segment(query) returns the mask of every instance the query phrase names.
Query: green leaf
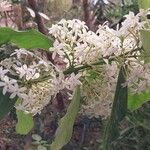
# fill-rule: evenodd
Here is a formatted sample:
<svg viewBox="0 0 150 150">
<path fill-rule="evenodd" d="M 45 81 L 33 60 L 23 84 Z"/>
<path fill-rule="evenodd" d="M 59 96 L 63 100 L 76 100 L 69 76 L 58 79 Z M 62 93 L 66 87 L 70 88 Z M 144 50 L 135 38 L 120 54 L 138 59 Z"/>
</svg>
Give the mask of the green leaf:
<svg viewBox="0 0 150 150">
<path fill-rule="evenodd" d="M 9 98 L 9 94 L 7 94 L 3 95 L 1 88 L 0 91 L 0 120 L 3 119 L 6 114 L 10 112 L 10 110 L 14 107 L 16 100 L 16 98 L 12 99 Z"/>
<path fill-rule="evenodd" d="M 135 94 L 131 94 L 129 91 L 128 94 L 129 92 L 128 97 L 128 109 L 131 111 L 133 111 L 139 108 L 145 103 L 150 100 L 150 92 L 144 91 L 144 92 L 137 94 L 139 93 Z"/>
<path fill-rule="evenodd" d="M 41 141 L 42 139 L 42 137 L 37 134 L 33 134 L 32 136 L 32 140 L 33 139 L 37 141 Z"/>
<path fill-rule="evenodd" d="M 16 127 L 17 134 L 18 133 L 24 135 L 28 134 L 33 127 L 34 125 L 33 118 L 31 114 L 26 114 L 22 111 L 18 110 L 15 112 L 17 113 L 17 117 L 18 121 Z"/>
<path fill-rule="evenodd" d="M 134 122 L 134 126 L 141 126 L 145 128 L 146 129 L 150 130 L 150 101 L 147 102 L 142 105 L 141 106 L 141 107 L 129 113 L 128 114 L 129 119 L 133 124 Z"/>
<path fill-rule="evenodd" d="M 87 76 L 87 78 L 92 79 L 97 79 L 95 78 L 99 77 L 99 75 L 96 71 L 92 70 L 91 70 L 88 72 L 89 76 Z"/>
<path fill-rule="evenodd" d="M 0 45 L 10 43 L 16 44 L 18 47 L 23 48 L 30 49 L 37 48 L 46 49 L 46 50 L 50 48 L 52 45 L 52 41 L 47 37 L 41 33 L 35 30 L 21 31 L 16 31 L 9 28 L 0 28 Z"/>
<path fill-rule="evenodd" d="M 59 125 L 59 126 L 56 132 L 56 136 L 53 143 L 51 145 L 51 150 L 59 150 L 66 144 L 70 141 L 72 135 L 74 122 L 75 122 L 75 119 L 79 110 L 80 104 L 80 87 L 78 86 L 74 93 L 73 99 L 72 99 L 71 103 L 68 108 L 67 111 L 66 115 L 60 120 Z"/>
<path fill-rule="evenodd" d="M 40 150 L 47 150 L 47 148 L 41 145 L 39 145 L 37 149 Z"/>
<path fill-rule="evenodd" d="M 138 4 L 140 9 L 145 9 L 145 10 L 149 8 L 150 8 L 150 0 L 138 0 Z"/>
<path fill-rule="evenodd" d="M 104 149 L 107 150 L 111 150 L 111 144 L 119 135 L 119 130 L 118 125 L 119 127 L 119 122 L 122 121 L 126 114 L 127 110 L 127 97 L 128 93 L 127 86 L 125 87 L 122 86 L 123 82 L 124 84 L 126 80 L 125 68 L 122 66 L 119 73 L 116 89 L 115 94 L 113 105 L 110 117 L 108 121 L 104 135 Z"/>
<path fill-rule="evenodd" d="M 145 63 L 149 63 L 150 61 L 150 30 L 142 30 L 140 31 L 141 37 L 141 38 L 144 50 L 144 59 Z"/>
</svg>

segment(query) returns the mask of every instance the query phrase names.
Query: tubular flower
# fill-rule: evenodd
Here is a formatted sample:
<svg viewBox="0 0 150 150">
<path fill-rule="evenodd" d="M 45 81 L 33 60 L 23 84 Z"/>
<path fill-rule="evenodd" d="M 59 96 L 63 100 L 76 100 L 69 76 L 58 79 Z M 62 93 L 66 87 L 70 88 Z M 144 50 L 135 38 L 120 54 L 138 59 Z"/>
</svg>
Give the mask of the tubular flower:
<svg viewBox="0 0 150 150">
<path fill-rule="evenodd" d="M 62 19 L 58 24 L 54 25 L 50 28 L 49 29 L 49 34 L 54 37 L 56 38 L 56 39 L 52 48 L 49 50 L 53 52 L 53 58 L 55 58 L 56 54 L 57 54 L 64 59 L 62 60 L 66 63 L 66 67 L 80 65 L 84 63 L 88 63 L 89 64 L 96 61 L 97 60 L 101 57 L 101 50 L 99 50 L 99 45 L 100 45 L 98 36 L 93 32 L 88 30 L 88 27 L 84 24 L 86 23 L 76 19 L 71 20 L 67 20 L 69 21 Z"/>
<path fill-rule="evenodd" d="M 96 116 L 96 117 L 101 116 L 105 119 L 110 113 L 116 85 L 119 68 L 124 64 L 128 66 L 126 71 L 127 73 L 127 80 L 122 86 L 128 86 L 133 93 L 141 92 L 150 88 L 150 65 L 143 62 L 141 55 L 142 46 L 139 34 L 139 30 L 143 29 L 146 22 L 142 21 L 141 17 L 145 17 L 148 11 L 141 11 L 136 15 L 131 12 L 125 16 L 126 18 L 122 23 L 120 28 L 113 29 L 108 26 L 107 23 L 100 25 L 96 33 L 90 31 L 84 22 L 76 19 L 70 20 L 62 20 L 55 25 L 49 28 L 49 35 L 55 38 L 53 45 L 49 49 L 52 53 L 53 64 L 36 51 L 30 52 L 24 49 L 18 49 L 13 52 L 10 57 L 5 59 L 0 62 L 0 88 L 3 94 L 9 93 L 11 98 L 18 97 L 21 101 L 16 107 L 17 109 L 25 111 L 34 115 L 41 112 L 41 111 L 59 91 L 66 89 L 71 98 L 73 92 L 77 85 L 81 85 L 83 101 L 81 108 L 80 113 L 88 115 L 89 117 Z"/>
<path fill-rule="evenodd" d="M 88 73 L 87 71 L 87 74 L 83 82 L 82 87 L 82 94 L 83 98 L 84 98 L 82 107 L 81 108 L 81 113 L 84 114 L 85 114 L 90 117 L 97 117 L 101 116 L 104 118 L 106 118 L 110 113 L 113 100 L 115 86 L 116 84 L 118 69 L 116 64 L 114 63 L 111 65 L 102 66 L 102 68 L 98 67 L 96 67 Z"/>
<path fill-rule="evenodd" d="M 55 94 L 60 91 L 54 91 L 54 85 L 52 80 L 57 80 L 56 73 L 53 65 L 49 62 L 44 61 L 43 59 L 24 49 L 18 49 L 20 50 L 15 50 L 15 51 L 11 56 L 11 57 L 4 60 L 0 62 L 1 65 L 0 70 L 0 88 L 2 88 L 3 94 L 9 93 L 10 94 L 10 98 L 15 98 L 16 96 L 21 100 L 19 105 L 15 108 L 25 111 L 34 115 L 42 110 L 44 106 L 46 106 L 50 100 L 52 96 L 55 96 Z M 32 58 L 33 62 L 28 60 Z M 37 81 L 40 80 L 42 81 Z"/>
<path fill-rule="evenodd" d="M 55 94 L 53 90 L 54 87 L 53 86 L 51 79 L 41 82 L 32 85 L 27 94 L 22 97 L 22 102 L 17 106 L 16 107 L 16 108 L 24 111 L 28 113 L 30 113 L 34 115 L 41 112 L 42 109 L 49 103 L 51 99 Z"/>
</svg>

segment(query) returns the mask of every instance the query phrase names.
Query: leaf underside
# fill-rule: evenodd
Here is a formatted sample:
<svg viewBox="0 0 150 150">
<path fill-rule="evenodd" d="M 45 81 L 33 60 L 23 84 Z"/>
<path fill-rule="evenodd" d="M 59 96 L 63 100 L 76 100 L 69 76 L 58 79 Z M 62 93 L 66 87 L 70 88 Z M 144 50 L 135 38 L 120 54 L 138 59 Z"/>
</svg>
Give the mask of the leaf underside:
<svg viewBox="0 0 150 150">
<path fill-rule="evenodd" d="M 79 110 L 80 104 L 80 87 L 76 87 L 78 88 L 75 90 L 73 98 L 67 110 L 67 112 L 65 116 L 60 120 L 59 125 L 59 126 L 56 132 L 56 136 L 53 143 L 51 145 L 51 150 L 59 150 L 70 141 L 72 135 L 74 122 L 75 122 L 75 119 Z"/>
<path fill-rule="evenodd" d="M 37 31 L 32 29 L 33 30 L 23 31 L 16 31 L 9 28 L 0 28 L 0 46 L 4 44 L 5 44 L 9 43 L 14 44 L 20 48 L 24 48 L 29 49 L 39 48 L 47 50 L 51 47 L 52 47 L 53 42 L 47 37 L 41 33 Z"/>
<path fill-rule="evenodd" d="M 106 126 L 106 129 L 104 135 L 104 140 L 103 145 L 105 150 L 111 150 L 111 145 L 114 140 L 119 136 L 119 122 L 122 121 L 126 114 L 127 110 L 127 97 L 128 93 L 127 86 L 125 87 L 122 86 L 123 82 L 124 84 L 126 80 L 125 70 L 126 69 L 122 66 L 119 73 L 116 89 L 115 94 L 113 105 L 110 117 Z"/>
<path fill-rule="evenodd" d="M 0 120 L 4 118 L 6 114 L 8 114 L 14 106 L 17 99 L 18 98 L 10 99 L 9 96 L 11 95 L 7 94 L 3 95 L 1 88 L 0 90 Z"/>
</svg>

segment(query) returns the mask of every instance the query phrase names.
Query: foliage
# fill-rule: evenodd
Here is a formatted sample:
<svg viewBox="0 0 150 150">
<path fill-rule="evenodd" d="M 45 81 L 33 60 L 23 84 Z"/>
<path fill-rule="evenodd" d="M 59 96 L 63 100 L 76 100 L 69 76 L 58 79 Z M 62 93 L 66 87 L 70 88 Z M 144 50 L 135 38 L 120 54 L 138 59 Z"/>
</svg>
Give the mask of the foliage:
<svg viewBox="0 0 150 150">
<path fill-rule="evenodd" d="M 150 46 L 149 42 L 150 36 L 150 31 L 148 30 L 141 30 L 140 33 L 141 33 L 141 37 L 143 45 L 144 51 L 144 57 L 145 63 L 149 63 L 150 61 L 150 57 L 149 59 L 150 53 Z"/>
<path fill-rule="evenodd" d="M 7 44 L 7 43 L 11 43 L 15 44 L 19 47 L 22 47 L 30 49 L 36 48 L 40 48 L 47 49 L 51 46 L 52 46 L 52 43 L 50 39 L 40 33 L 35 30 L 25 31 L 15 31 L 9 28 L 0 28 L 0 45 Z M 13 108 L 16 101 L 16 98 L 12 99 L 9 98 L 10 95 L 8 94 L 4 96 L 1 90 L 1 94 L 0 99 L 1 103 L 0 108 L 1 106 L 0 113 L 0 118 L 2 119 L 4 116 L 6 114 Z M 28 131 L 23 131 L 26 132 Z"/>
<path fill-rule="evenodd" d="M 128 11 L 131 11 L 137 14 L 139 12 L 138 1 L 139 0 L 124 0 L 124 4 L 121 5 L 123 5 L 122 8 L 122 15 L 124 15 L 128 13 L 130 12 Z"/>
<path fill-rule="evenodd" d="M 149 9 L 150 7 L 150 1 L 148 0 L 138 0 L 139 7 L 143 9 Z"/>
<path fill-rule="evenodd" d="M 17 110 L 16 112 L 18 121 L 16 125 L 16 132 L 22 135 L 25 135 L 30 132 L 30 131 L 33 127 L 34 123 L 33 122 L 33 118 L 31 114 L 26 114 L 22 111 Z"/>
<path fill-rule="evenodd" d="M 17 99 L 16 96 L 14 99 L 10 99 L 9 96 L 9 94 L 8 94 L 4 96 L 1 89 L 0 90 L 0 120 L 4 118 L 6 114 L 10 112 L 10 111 L 14 106 Z"/>
<path fill-rule="evenodd" d="M 141 106 L 141 107 L 137 109 L 132 112 L 131 112 L 127 115 L 131 123 L 132 122 L 134 125 L 135 126 L 141 126 L 145 129 L 150 131 L 150 123 L 149 119 L 150 119 L 149 117 L 150 113 L 150 102 L 146 102 L 146 103 Z"/>
<path fill-rule="evenodd" d="M 128 120 L 124 120 L 128 123 L 128 126 L 123 128 L 121 132 L 120 131 L 120 135 L 116 140 L 112 146 L 112 150 L 128 149 L 129 150 L 144 150 L 149 149 L 150 145 L 149 141 L 150 133 L 149 123 L 150 107 L 150 102 L 146 102 L 148 103 L 143 104 L 140 108 L 132 112 L 133 113 L 129 112 L 126 117 L 127 119 Z"/>
<path fill-rule="evenodd" d="M 13 4 L 14 2 L 16 4 L 17 2 L 17 4 L 22 2 L 24 0 L 11 0 Z"/>
<path fill-rule="evenodd" d="M 106 4 L 103 0 L 98 0 L 96 4 L 94 5 L 93 9 L 95 13 L 97 21 L 96 19 L 97 22 L 102 22 L 109 21 L 110 25 L 112 25 L 112 26 L 117 23 L 121 23 L 123 19 L 124 15 L 128 14 L 130 10 L 131 11 L 137 13 L 138 13 L 139 9 L 138 8 L 138 0 L 125 0 L 117 2 L 113 1 L 110 1 L 110 2 Z"/>
<path fill-rule="evenodd" d="M 141 107 L 142 105 L 143 104 L 150 100 L 150 93 L 145 91 L 144 92 L 137 94 L 139 93 L 133 94 L 132 95 L 129 91 L 128 98 L 128 109 L 132 111 L 137 109 Z"/>
<path fill-rule="evenodd" d="M 42 137 L 36 134 L 34 134 L 33 133 L 32 138 L 34 141 L 33 140 L 32 144 L 37 146 L 37 150 L 47 150 L 46 146 L 48 145 L 46 141 L 42 140 Z"/>
<path fill-rule="evenodd" d="M 16 45 L 21 48 L 25 48 L 30 49 L 39 48 L 48 50 L 52 45 L 52 41 L 44 35 L 39 32 L 35 31 L 37 30 L 20 31 L 16 31 L 9 28 L 0 28 L 0 45 L 8 43 L 11 43 Z"/>
<path fill-rule="evenodd" d="M 57 129 L 54 141 L 51 145 L 51 150 L 56 150 L 60 149 L 66 144 L 70 141 L 72 135 L 74 122 L 75 122 L 75 119 L 79 110 L 80 104 L 80 87 L 77 87 L 77 88 L 74 93 L 74 95 L 72 101 L 67 110 L 67 112 L 64 117 L 60 120 L 58 129 Z"/>
<path fill-rule="evenodd" d="M 116 89 L 114 100 L 111 113 L 110 118 L 106 126 L 106 130 L 104 134 L 104 149 L 107 150 L 111 150 L 111 146 L 112 142 L 116 140 L 118 138 L 119 134 L 119 122 L 121 122 L 126 115 L 127 107 L 127 85 L 126 87 L 122 87 L 122 85 L 126 80 L 126 78 L 124 66 L 122 66 L 120 70 L 120 72 L 118 78 Z"/>
<path fill-rule="evenodd" d="M 78 112 L 91 116 L 94 114 L 96 117 L 100 115 L 104 118 L 108 120 L 103 140 L 103 150 L 122 149 L 122 143 L 133 149 L 138 149 L 147 148 L 147 141 L 150 128 L 149 117 L 149 108 L 150 68 L 149 64 L 150 47 L 149 43 L 150 35 L 149 28 L 146 17 L 148 10 L 140 12 L 136 15 L 132 12 L 125 16 L 126 18 L 118 29 L 114 30 L 107 25 L 100 25 L 96 33 L 90 31 L 83 21 L 75 19 L 66 21 L 64 19 L 49 29 L 49 35 L 55 39 L 54 44 L 50 38 L 42 34 L 35 30 L 21 31 L 16 31 L 9 28 L 0 28 L 0 47 L 6 45 L 13 45 L 14 49 L 6 57 L 0 58 L 0 119 L 2 119 L 14 106 L 17 98 L 21 99 L 20 103 L 16 105 L 18 122 L 16 126 L 16 131 L 20 134 L 26 135 L 33 127 L 33 116 L 39 113 L 60 91 L 65 91 L 68 97 L 72 99 L 65 115 L 59 121 L 54 140 L 50 145 L 39 136 L 35 134 L 31 137 L 36 141 L 32 142 L 39 148 L 45 150 L 48 146 L 52 150 L 59 150 L 69 142 L 72 136 L 74 123 Z M 52 51 L 52 63 L 48 59 L 39 54 L 39 49 Z M 139 7 L 146 9 L 149 5 L 149 1 L 139 1 Z M 119 11 L 112 12 L 116 18 L 120 16 Z M 127 128 L 121 126 L 123 121 L 128 123 Z M 144 131 L 144 136 L 138 133 L 140 128 Z M 142 59 L 144 50 L 145 63 Z M 121 11 L 126 9 L 125 5 Z M 141 143 L 136 143 L 139 139 Z M 125 15 L 122 12 L 121 16 Z M 83 101 L 80 101 L 82 96 Z M 126 144 L 128 140 L 130 143 Z M 114 96 L 114 102 L 112 100 Z M 127 108 L 129 109 L 127 114 Z"/>
</svg>

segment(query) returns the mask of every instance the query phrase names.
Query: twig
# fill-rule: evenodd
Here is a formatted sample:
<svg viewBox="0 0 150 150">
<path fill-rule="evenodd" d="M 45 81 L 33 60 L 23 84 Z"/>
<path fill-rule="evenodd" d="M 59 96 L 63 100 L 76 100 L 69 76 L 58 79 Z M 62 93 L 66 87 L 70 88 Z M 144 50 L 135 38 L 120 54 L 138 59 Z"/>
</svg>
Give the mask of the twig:
<svg viewBox="0 0 150 150">
<path fill-rule="evenodd" d="M 31 8 L 35 13 L 35 17 L 38 28 L 38 30 L 42 33 L 46 35 L 48 34 L 48 30 L 45 28 L 44 23 L 41 16 L 39 15 L 38 6 L 36 0 L 28 0 L 28 3 Z"/>
<path fill-rule="evenodd" d="M 59 94 L 58 92 L 56 96 L 57 102 L 57 104 L 60 111 L 64 109 L 65 107 L 63 97 L 61 92 L 59 92 Z"/>
</svg>

